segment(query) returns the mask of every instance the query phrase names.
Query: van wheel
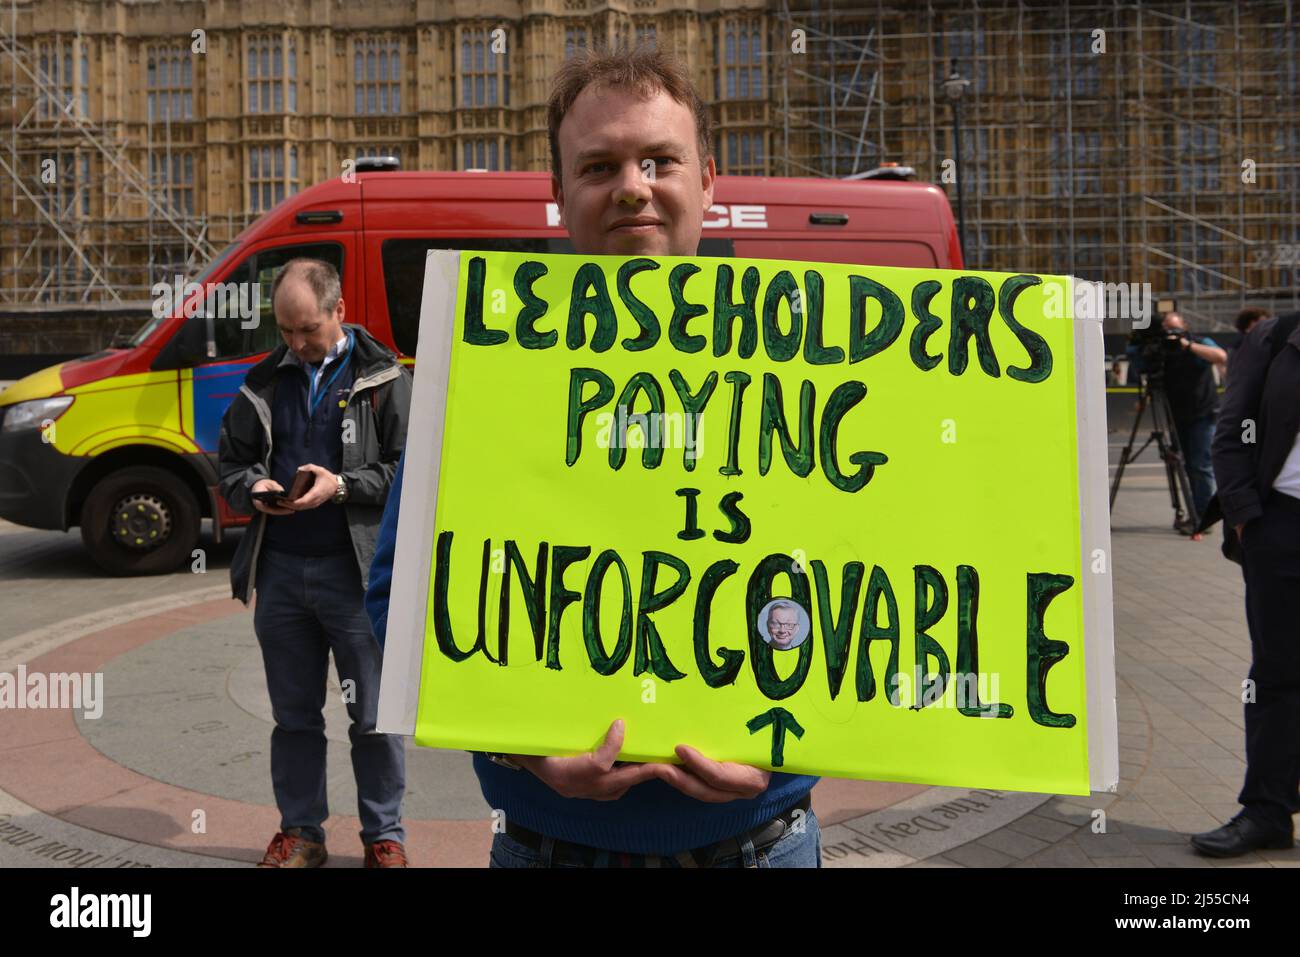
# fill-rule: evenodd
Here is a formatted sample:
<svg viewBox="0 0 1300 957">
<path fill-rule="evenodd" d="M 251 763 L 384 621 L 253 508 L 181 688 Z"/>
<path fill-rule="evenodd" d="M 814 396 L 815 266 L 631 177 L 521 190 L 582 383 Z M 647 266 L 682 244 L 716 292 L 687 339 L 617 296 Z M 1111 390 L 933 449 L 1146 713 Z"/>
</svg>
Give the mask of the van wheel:
<svg viewBox="0 0 1300 957">
<path fill-rule="evenodd" d="M 158 574 L 176 570 L 187 560 L 198 543 L 201 525 L 200 510 L 192 492 L 180 478 L 165 469 L 143 466 L 127 468 L 110 474 L 96 484 L 82 506 L 80 527 L 83 540 L 93 560 L 108 573 L 121 576 Z"/>
</svg>

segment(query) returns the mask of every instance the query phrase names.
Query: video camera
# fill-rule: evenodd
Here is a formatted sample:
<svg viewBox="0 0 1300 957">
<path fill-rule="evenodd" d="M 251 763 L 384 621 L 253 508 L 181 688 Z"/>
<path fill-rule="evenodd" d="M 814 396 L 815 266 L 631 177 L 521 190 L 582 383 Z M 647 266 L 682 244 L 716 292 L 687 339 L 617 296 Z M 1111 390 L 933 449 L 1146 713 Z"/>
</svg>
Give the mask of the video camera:
<svg viewBox="0 0 1300 957">
<path fill-rule="evenodd" d="M 1166 330 L 1163 324 L 1166 317 L 1177 310 L 1175 300 L 1157 300 L 1154 320 L 1144 328 L 1136 329 L 1130 337 L 1130 344 L 1136 348 L 1138 367 L 1152 380 L 1163 379 L 1166 357 L 1179 353 L 1182 341 L 1190 336 L 1186 329 Z"/>
</svg>

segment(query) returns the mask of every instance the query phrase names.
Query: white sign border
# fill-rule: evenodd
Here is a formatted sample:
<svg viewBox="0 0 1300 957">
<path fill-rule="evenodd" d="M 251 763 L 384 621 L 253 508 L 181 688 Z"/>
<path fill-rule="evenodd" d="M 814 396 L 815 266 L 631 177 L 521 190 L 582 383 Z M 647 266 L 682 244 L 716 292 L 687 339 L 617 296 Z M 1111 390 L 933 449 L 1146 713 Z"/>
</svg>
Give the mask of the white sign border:
<svg viewBox="0 0 1300 957">
<path fill-rule="evenodd" d="M 1105 382 L 1105 358 L 1102 317 L 1073 315 L 1077 453 L 1081 520 L 1080 536 L 1087 702 L 1087 735 L 1091 792 L 1115 792 L 1119 786 L 1118 734 L 1113 623 L 1112 554 L 1109 515 L 1107 422 Z M 1066 302 L 1076 303 L 1075 286 L 1082 281 L 1069 277 Z"/>
<path fill-rule="evenodd" d="M 460 251 L 432 249 L 427 254 L 422 295 L 415 373 L 408 436 L 430 436 L 430 440 L 407 445 L 384 652 L 376 731 L 414 736 L 422 671 L 426 615 L 440 471 L 461 255 Z"/>
</svg>

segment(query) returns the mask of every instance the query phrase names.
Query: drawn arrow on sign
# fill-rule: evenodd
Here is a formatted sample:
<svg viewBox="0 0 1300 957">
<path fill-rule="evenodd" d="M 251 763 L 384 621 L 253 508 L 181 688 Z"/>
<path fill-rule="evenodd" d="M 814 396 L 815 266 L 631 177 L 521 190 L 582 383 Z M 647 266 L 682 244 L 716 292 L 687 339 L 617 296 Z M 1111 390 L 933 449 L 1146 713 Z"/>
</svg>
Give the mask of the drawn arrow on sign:
<svg viewBox="0 0 1300 957">
<path fill-rule="evenodd" d="M 775 767 L 783 767 L 783 751 L 786 731 L 790 731 L 798 738 L 802 738 L 804 730 L 791 713 L 780 707 L 775 707 L 747 721 L 747 727 L 752 734 L 771 724 L 773 736 L 771 755 L 771 764 Z"/>
</svg>

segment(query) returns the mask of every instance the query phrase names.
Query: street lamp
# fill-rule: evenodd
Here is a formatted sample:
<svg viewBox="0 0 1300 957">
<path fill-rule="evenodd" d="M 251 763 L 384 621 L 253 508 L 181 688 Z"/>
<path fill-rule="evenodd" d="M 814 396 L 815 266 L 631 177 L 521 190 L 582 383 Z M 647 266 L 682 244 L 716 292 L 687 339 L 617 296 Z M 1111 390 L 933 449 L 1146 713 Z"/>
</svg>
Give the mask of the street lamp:
<svg viewBox="0 0 1300 957">
<path fill-rule="evenodd" d="M 967 254 L 966 238 L 964 226 L 964 209 L 962 183 L 964 172 L 961 166 L 960 113 L 960 102 L 971 81 L 960 74 L 957 68 L 957 61 L 953 59 L 950 74 L 941 84 L 952 108 L 953 120 L 954 148 L 956 163 L 957 207 L 958 217 L 959 239 L 964 261 Z"/>
</svg>

